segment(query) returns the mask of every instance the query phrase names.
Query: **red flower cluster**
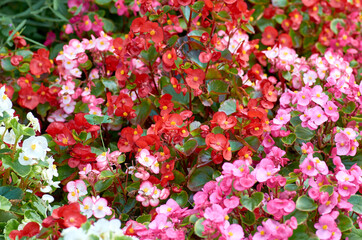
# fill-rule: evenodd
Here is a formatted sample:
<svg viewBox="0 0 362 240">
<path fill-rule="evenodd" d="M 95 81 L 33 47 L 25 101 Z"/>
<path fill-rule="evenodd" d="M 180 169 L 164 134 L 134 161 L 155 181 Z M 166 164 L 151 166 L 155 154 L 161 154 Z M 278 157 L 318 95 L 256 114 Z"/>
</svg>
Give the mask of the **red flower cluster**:
<svg viewBox="0 0 362 240">
<path fill-rule="evenodd" d="M 40 227 L 38 223 L 34 222 L 30 222 L 26 224 L 22 230 L 14 230 L 10 232 L 9 237 L 12 240 L 18 239 L 22 239 L 24 237 L 29 238 L 33 237 L 39 233 L 40 231 Z"/>
<path fill-rule="evenodd" d="M 77 228 L 81 227 L 81 225 L 87 221 L 87 217 L 81 214 L 80 211 L 80 204 L 76 202 L 68 205 L 65 205 L 54 210 L 51 216 L 50 216 L 43 220 L 42 226 L 45 228 L 49 228 L 57 226 L 63 229 L 70 227 L 77 227 Z"/>
</svg>

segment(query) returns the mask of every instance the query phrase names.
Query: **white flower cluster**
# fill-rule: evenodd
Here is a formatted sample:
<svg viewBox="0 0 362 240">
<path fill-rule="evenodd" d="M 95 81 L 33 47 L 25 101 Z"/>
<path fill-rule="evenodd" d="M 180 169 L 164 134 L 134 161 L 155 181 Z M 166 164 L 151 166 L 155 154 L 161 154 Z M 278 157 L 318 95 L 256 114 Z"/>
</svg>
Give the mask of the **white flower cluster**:
<svg viewBox="0 0 362 240">
<path fill-rule="evenodd" d="M 62 230 L 62 236 L 64 240 L 76 240 L 93 239 L 97 239 L 101 240 L 104 239 L 111 240 L 116 239 L 122 237 L 121 240 L 138 240 L 138 237 L 125 236 L 121 228 L 121 223 L 119 219 L 113 219 L 109 221 L 103 218 L 98 220 L 94 224 L 87 227 L 85 226 L 90 223 L 86 223 L 80 228 L 72 227 Z"/>
<path fill-rule="evenodd" d="M 59 181 L 54 182 L 52 177 L 57 177 L 58 175 L 57 169 L 53 158 L 47 156 L 47 152 L 49 151 L 47 139 L 43 136 L 31 136 L 27 138 L 20 144 L 24 137 L 21 133 L 25 132 L 19 132 L 19 129 L 25 129 L 29 130 L 31 128 L 36 132 L 40 132 L 40 127 L 39 120 L 33 116 L 34 115 L 30 112 L 26 115 L 29 122 L 28 126 L 25 126 L 18 123 L 18 118 L 13 116 L 15 112 L 12 108 L 12 102 L 5 93 L 5 86 L 0 88 L 0 116 L 4 120 L 0 122 L 0 137 L 2 144 L 0 148 L 1 149 L 7 148 L 13 152 L 12 157 L 16 157 L 19 163 L 24 166 L 35 165 L 32 170 L 35 170 L 29 174 L 35 174 L 34 180 L 41 181 L 42 185 L 40 190 L 45 193 L 48 193 L 52 191 L 52 187 L 59 188 Z M 46 194 L 43 199 L 49 202 L 53 201 L 52 196 Z M 12 125 L 11 124 L 14 120 L 19 128 Z"/>
</svg>

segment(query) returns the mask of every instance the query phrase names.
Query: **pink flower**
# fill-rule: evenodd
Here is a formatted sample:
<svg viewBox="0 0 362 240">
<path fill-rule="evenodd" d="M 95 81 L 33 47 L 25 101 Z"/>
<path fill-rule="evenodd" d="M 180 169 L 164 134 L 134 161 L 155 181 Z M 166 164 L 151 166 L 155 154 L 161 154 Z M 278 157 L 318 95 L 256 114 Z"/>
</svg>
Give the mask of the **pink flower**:
<svg viewBox="0 0 362 240">
<path fill-rule="evenodd" d="M 252 173 L 252 174 L 256 179 L 259 182 L 265 182 L 269 179 L 276 173 L 280 170 L 280 166 L 279 166 L 276 168 L 273 161 L 269 159 L 265 158 L 261 160 L 261 161 L 256 167 Z"/>
<path fill-rule="evenodd" d="M 295 205 L 294 201 L 285 199 L 274 199 L 270 201 L 269 201 L 267 205 L 267 209 L 269 213 L 273 215 L 276 220 L 280 220 L 283 216 L 287 215 L 294 211 L 295 207 Z"/>
<path fill-rule="evenodd" d="M 177 202 L 175 200 L 171 199 L 170 199 L 165 203 L 167 204 L 162 205 L 158 208 L 156 210 L 158 214 L 165 214 L 167 216 L 171 215 L 172 213 L 181 209 Z"/>
<path fill-rule="evenodd" d="M 347 155 L 349 152 L 351 148 L 349 136 L 344 132 L 340 132 L 335 135 L 335 139 L 334 139 L 336 143 L 337 151 L 337 155 Z"/>
<path fill-rule="evenodd" d="M 325 105 L 323 106 L 324 108 L 325 114 L 334 122 L 336 122 L 339 118 L 338 107 L 331 101 L 327 101 Z"/>
<path fill-rule="evenodd" d="M 71 181 L 67 183 L 66 188 L 69 193 L 68 196 L 68 201 L 71 202 L 77 202 L 79 197 L 84 196 L 87 194 L 87 188 L 83 180 L 78 180 L 74 181 Z"/>
<path fill-rule="evenodd" d="M 305 106 L 306 106 L 310 103 L 312 94 L 311 95 L 311 91 L 307 88 L 303 88 L 302 91 L 297 93 L 297 101 L 298 105 Z"/>
<path fill-rule="evenodd" d="M 337 227 L 337 223 L 336 225 L 335 220 L 331 215 L 327 214 L 329 215 L 324 215 L 319 218 L 319 222 L 314 225 L 315 228 L 317 229 L 316 234 L 319 239 L 329 239 L 333 236 L 337 234 L 337 235 L 341 235 L 340 231 Z"/>
<path fill-rule="evenodd" d="M 107 38 L 103 37 L 101 37 L 97 39 L 96 42 L 96 49 L 98 49 L 100 51 L 106 51 L 108 50 L 110 46 L 110 42 Z"/>
<path fill-rule="evenodd" d="M 303 80 L 306 86 L 310 86 L 314 84 L 316 82 L 317 74 L 315 71 L 309 70 L 307 71 L 309 72 L 304 73 L 303 76 Z"/>
<path fill-rule="evenodd" d="M 238 224 L 232 224 L 222 231 L 223 237 L 227 240 L 239 240 L 243 238 L 244 238 L 244 233 L 242 227 Z"/>
<path fill-rule="evenodd" d="M 107 205 L 107 200 L 104 198 L 100 198 L 94 201 L 93 212 L 94 217 L 99 218 L 103 218 L 107 215 L 111 215 L 112 214 L 111 207 L 110 209 Z"/>
<path fill-rule="evenodd" d="M 227 212 L 228 212 L 228 208 L 224 209 L 218 204 L 213 204 L 212 206 L 205 209 L 204 217 L 209 220 L 216 223 L 222 223 L 228 219 Z"/>
<path fill-rule="evenodd" d="M 322 106 L 324 106 L 327 101 L 328 101 L 328 97 L 323 91 L 322 87 L 319 85 L 317 85 L 313 87 L 312 92 L 312 101 L 313 101 L 318 104 Z"/>
<path fill-rule="evenodd" d="M 88 197 L 84 198 L 82 203 L 84 204 L 80 205 L 81 211 L 83 214 L 87 216 L 87 218 L 91 217 L 93 214 L 93 208 L 94 204 L 92 199 L 91 197 Z"/>
<path fill-rule="evenodd" d="M 275 118 L 273 119 L 273 123 L 279 125 L 283 125 L 287 124 L 290 120 L 291 116 L 289 112 L 283 109 L 279 109 L 277 114 Z"/>
<path fill-rule="evenodd" d="M 323 109 L 321 107 L 317 106 L 314 106 L 316 107 L 310 109 L 311 114 L 312 112 L 311 119 L 312 121 L 318 126 L 322 124 L 328 120 L 328 118 L 324 113 Z"/>
<path fill-rule="evenodd" d="M 300 166 L 299 166 L 303 173 L 307 175 L 313 177 L 311 176 L 315 176 L 319 173 L 318 172 L 316 168 L 316 163 L 313 161 L 307 158 L 306 159 L 305 158 Z"/>
<path fill-rule="evenodd" d="M 136 160 L 142 165 L 146 167 L 150 167 L 157 161 L 156 158 L 157 157 L 152 156 L 148 150 L 146 149 L 142 149 L 139 153 L 138 157 L 136 157 Z"/>
</svg>

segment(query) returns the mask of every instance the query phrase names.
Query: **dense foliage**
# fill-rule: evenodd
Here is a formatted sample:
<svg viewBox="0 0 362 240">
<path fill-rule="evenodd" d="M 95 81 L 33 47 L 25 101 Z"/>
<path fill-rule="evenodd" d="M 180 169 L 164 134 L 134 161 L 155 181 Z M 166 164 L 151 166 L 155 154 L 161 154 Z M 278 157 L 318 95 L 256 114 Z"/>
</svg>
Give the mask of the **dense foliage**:
<svg viewBox="0 0 362 240">
<path fill-rule="evenodd" d="M 0 41 L 0 237 L 7 239 L 211 239 L 228 240 L 251 239 L 255 240 L 294 239 L 342 239 L 357 240 L 362 238 L 362 151 L 359 146 L 362 139 L 362 38 L 361 34 L 362 4 L 359 0 L 230 0 L 220 1 L 200 0 L 140 1 L 118 0 L 4 0 L 0 5 L 1 24 Z"/>
</svg>

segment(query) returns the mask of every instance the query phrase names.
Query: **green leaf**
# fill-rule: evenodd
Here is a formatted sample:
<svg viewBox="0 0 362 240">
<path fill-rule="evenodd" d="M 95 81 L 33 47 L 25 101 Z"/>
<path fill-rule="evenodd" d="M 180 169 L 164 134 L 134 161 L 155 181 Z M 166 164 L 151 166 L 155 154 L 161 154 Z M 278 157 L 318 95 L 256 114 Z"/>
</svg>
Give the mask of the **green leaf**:
<svg viewBox="0 0 362 240">
<path fill-rule="evenodd" d="M 202 1 L 199 1 L 195 2 L 195 3 L 192 7 L 194 10 L 199 11 L 200 10 L 204 7 L 205 3 Z"/>
<path fill-rule="evenodd" d="M 241 218 L 243 222 L 244 223 L 249 226 L 254 225 L 256 220 L 255 214 L 252 212 L 249 211 L 245 212 L 245 214 L 240 214 Z"/>
<path fill-rule="evenodd" d="M 220 107 L 218 111 L 223 112 L 224 112 L 228 115 L 232 114 L 236 112 L 236 100 L 234 99 L 229 99 L 225 101 L 220 104 Z"/>
<path fill-rule="evenodd" d="M 101 5 L 105 5 L 111 2 L 113 0 L 95 0 L 95 3 Z"/>
<path fill-rule="evenodd" d="M 179 206 L 183 208 L 184 207 L 185 207 L 188 202 L 188 193 L 187 195 L 186 191 L 182 191 L 179 193 L 175 193 L 171 195 L 171 198 L 175 200 L 177 202 Z"/>
<path fill-rule="evenodd" d="M 25 63 L 21 64 L 21 66 L 19 67 L 19 71 L 24 73 L 29 72 L 30 68 L 29 63 Z"/>
<path fill-rule="evenodd" d="M 152 217 L 150 214 L 144 214 L 142 215 L 138 217 L 137 217 L 136 221 L 139 223 L 141 223 L 150 222 Z"/>
<path fill-rule="evenodd" d="M 206 183 L 212 180 L 214 169 L 209 166 L 203 166 L 205 167 L 198 168 L 193 172 L 192 173 L 190 177 L 187 185 L 190 190 L 193 191 L 199 191 L 204 185 Z"/>
<path fill-rule="evenodd" d="M 277 14 L 279 15 L 275 15 L 274 18 L 278 24 L 282 24 L 283 20 L 284 20 L 288 17 L 286 15 L 282 14 Z"/>
<path fill-rule="evenodd" d="M 337 218 L 339 222 L 338 224 L 338 228 L 339 228 L 341 232 L 344 232 L 349 230 L 352 229 L 353 225 L 353 223 L 351 219 L 347 216 L 343 214 L 339 214 L 338 218 Z"/>
<path fill-rule="evenodd" d="M 362 196 L 355 194 L 357 195 L 352 195 L 348 200 L 349 203 L 353 204 L 353 211 L 359 214 L 362 214 Z"/>
<path fill-rule="evenodd" d="M 292 77 L 291 78 L 291 73 L 288 71 L 283 71 L 282 74 L 283 78 L 289 81 L 290 81 Z"/>
<path fill-rule="evenodd" d="M 49 103 L 47 102 L 43 104 L 39 104 L 37 107 L 37 113 L 43 117 L 45 117 L 47 115 L 47 111 L 50 110 L 51 107 Z"/>
<path fill-rule="evenodd" d="M 305 195 L 302 196 L 297 199 L 296 206 L 296 208 L 301 211 L 305 211 L 307 212 L 316 210 L 318 206 L 312 199 Z"/>
<path fill-rule="evenodd" d="M 97 181 L 95 185 L 95 190 L 99 192 L 102 192 L 109 188 L 112 184 L 113 183 L 113 179 L 111 178 L 108 179 L 104 181 Z"/>
<path fill-rule="evenodd" d="M 86 120 L 87 120 L 89 124 L 95 125 L 99 125 L 103 123 L 110 123 L 111 121 L 107 115 L 103 116 L 93 115 L 94 114 L 89 114 L 84 116 Z"/>
<path fill-rule="evenodd" d="M 284 187 L 285 190 L 290 191 L 296 191 L 298 188 L 299 187 L 295 184 L 286 184 Z"/>
<path fill-rule="evenodd" d="M 6 198 L 4 196 L 0 196 L 0 210 L 9 211 L 12 205 L 10 201 Z"/>
<path fill-rule="evenodd" d="M 309 141 L 310 140 L 315 136 L 315 131 L 310 130 L 309 128 L 305 128 L 300 125 L 298 125 L 297 127 L 296 125 L 295 131 L 296 137 L 300 139 Z"/>
<path fill-rule="evenodd" d="M 289 145 L 293 144 L 296 139 L 296 135 L 293 133 L 291 133 L 287 136 L 282 138 L 282 142 Z"/>
<path fill-rule="evenodd" d="M 151 112 L 151 104 L 149 99 L 146 99 L 142 101 L 140 105 L 134 107 L 137 117 L 130 120 L 131 123 L 135 125 L 139 124 L 142 125 L 144 123 Z"/>
<path fill-rule="evenodd" d="M 293 45 L 296 48 L 300 48 L 302 44 L 302 39 L 300 35 L 292 29 L 289 30 L 289 35 L 290 35 L 292 39 Z"/>
<path fill-rule="evenodd" d="M 251 34 L 255 34 L 255 30 L 253 26 L 248 22 L 249 23 L 242 24 L 241 27 L 242 29 L 246 31 L 246 32 Z"/>
<path fill-rule="evenodd" d="M 191 139 L 189 140 L 182 146 L 181 146 L 178 144 L 175 146 L 178 150 L 182 152 L 187 156 L 189 156 L 194 152 L 198 145 L 197 141 L 195 139 Z"/>
<path fill-rule="evenodd" d="M 186 179 L 185 178 L 185 177 L 181 172 L 177 170 L 173 170 L 174 175 L 174 179 L 173 182 L 177 184 L 181 184 L 180 185 L 184 183 Z"/>
<path fill-rule="evenodd" d="M 208 92 L 211 94 L 222 95 L 227 93 L 229 85 L 224 81 L 220 80 L 211 80 L 207 85 Z"/>
<path fill-rule="evenodd" d="M 357 229 L 354 227 L 353 226 L 351 233 L 347 235 L 349 240 L 361 240 L 362 238 L 362 231 L 361 229 Z"/>
<path fill-rule="evenodd" d="M 249 197 L 246 195 L 241 196 L 241 197 L 240 201 L 242 205 L 250 211 L 254 211 L 255 208 L 259 207 L 259 206 L 264 198 L 264 194 L 261 192 L 254 192 L 251 197 Z"/>
<path fill-rule="evenodd" d="M 205 238 L 202 233 L 204 232 L 204 226 L 202 224 L 205 219 L 203 218 L 199 219 L 198 219 L 195 224 L 194 227 L 194 231 L 197 236 L 201 238 Z"/>
<path fill-rule="evenodd" d="M 233 152 L 240 150 L 243 146 L 244 145 L 239 142 L 234 140 L 229 140 L 230 145 L 232 153 Z"/>
<path fill-rule="evenodd" d="M 23 193 L 22 189 L 16 187 L 10 186 L 4 186 L 0 187 L 0 195 L 3 196 L 8 199 L 22 199 Z"/>
<path fill-rule="evenodd" d="M 330 27 L 332 31 L 336 34 L 338 34 L 339 30 L 338 32 L 337 25 L 338 23 L 343 26 L 345 26 L 345 23 L 343 19 L 335 18 L 337 19 L 333 19 L 330 23 Z"/>
<path fill-rule="evenodd" d="M 272 5 L 276 7 L 286 7 L 288 3 L 288 1 L 286 0 L 272 0 Z"/>
<path fill-rule="evenodd" d="M 18 156 L 16 156 L 14 160 L 8 155 L 4 155 L 2 159 L 4 167 L 7 168 L 12 168 L 18 175 L 22 177 L 26 177 L 31 171 L 31 166 L 27 165 L 25 166 L 20 164 L 18 160 Z"/>
<path fill-rule="evenodd" d="M 297 240 L 306 239 L 310 239 L 310 238 L 307 233 L 307 226 L 305 225 L 300 225 L 293 231 L 293 235 L 288 239 L 291 240 Z"/>
<path fill-rule="evenodd" d="M 12 58 L 8 57 L 1 60 L 1 67 L 6 71 L 12 71 L 16 69 L 16 67 L 12 65 L 10 61 L 11 59 Z"/>
<path fill-rule="evenodd" d="M 287 220 L 294 216 L 297 220 L 298 225 L 302 224 L 303 223 L 307 220 L 308 216 L 308 213 L 306 212 L 300 211 L 296 209 L 292 212 L 292 213 L 286 216 L 285 215 L 285 220 Z"/>
<path fill-rule="evenodd" d="M 261 32 L 265 32 L 264 31 L 267 26 L 271 26 L 274 27 L 274 22 L 270 19 L 261 18 L 256 22 L 258 23 L 256 23 Z"/>
<path fill-rule="evenodd" d="M 328 192 L 329 196 L 330 196 L 332 195 L 334 191 L 334 187 L 330 185 L 323 185 L 320 189 L 321 192 Z"/>
<path fill-rule="evenodd" d="M 32 210 L 26 210 L 24 214 L 25 220 L 27 220 L 36 222 L 40 223 L 42 222 L 42 218 L 38 215 L 36 211 Z"/>
<path fill-rule="evenodd" d="M 342 111 L 347 114 L 350 114 L 355 110 L 356 106 L 355 102 L 351 101 L 352 102 L 348 102 L 348 104 L 342 108 Z"/>
<path fill-rule="evenodd" d="M 115 28 L 115 24 L 109 19 L 105 18 L 101 18 L 103 23 L 104 23 L 104 24 L 103 28 L 105 32 L 113 32 Z"/>
<path fill-rule="evenodd" d="M 119 93 L 119 88 L 117 83 L 115 79 L 103 79 L 101 80 L 105 88 L 109 89 L 112 93 L 116 94 Z"/>
<path fill-rule="evenodd" d="M 7 236 L 6 240 L 7 239 L 11 239 L 9 238 L 8 237 L 9 235 L 11 231 L 16 230 L 18 229 L 19 223 L 17 220 L 13 219 L 12 219 L 8 221 L 3 232 L 4 235 Z"/>
<path fill-rule="evenodd" d="M 155 61 L 158 54 L 155 47 L 153 45 L 151 46 L 150 46 L 148 50 L 144 50 L 141 52 L 141 56 L 148 62 L 152 64 Z"/>
</svg>

